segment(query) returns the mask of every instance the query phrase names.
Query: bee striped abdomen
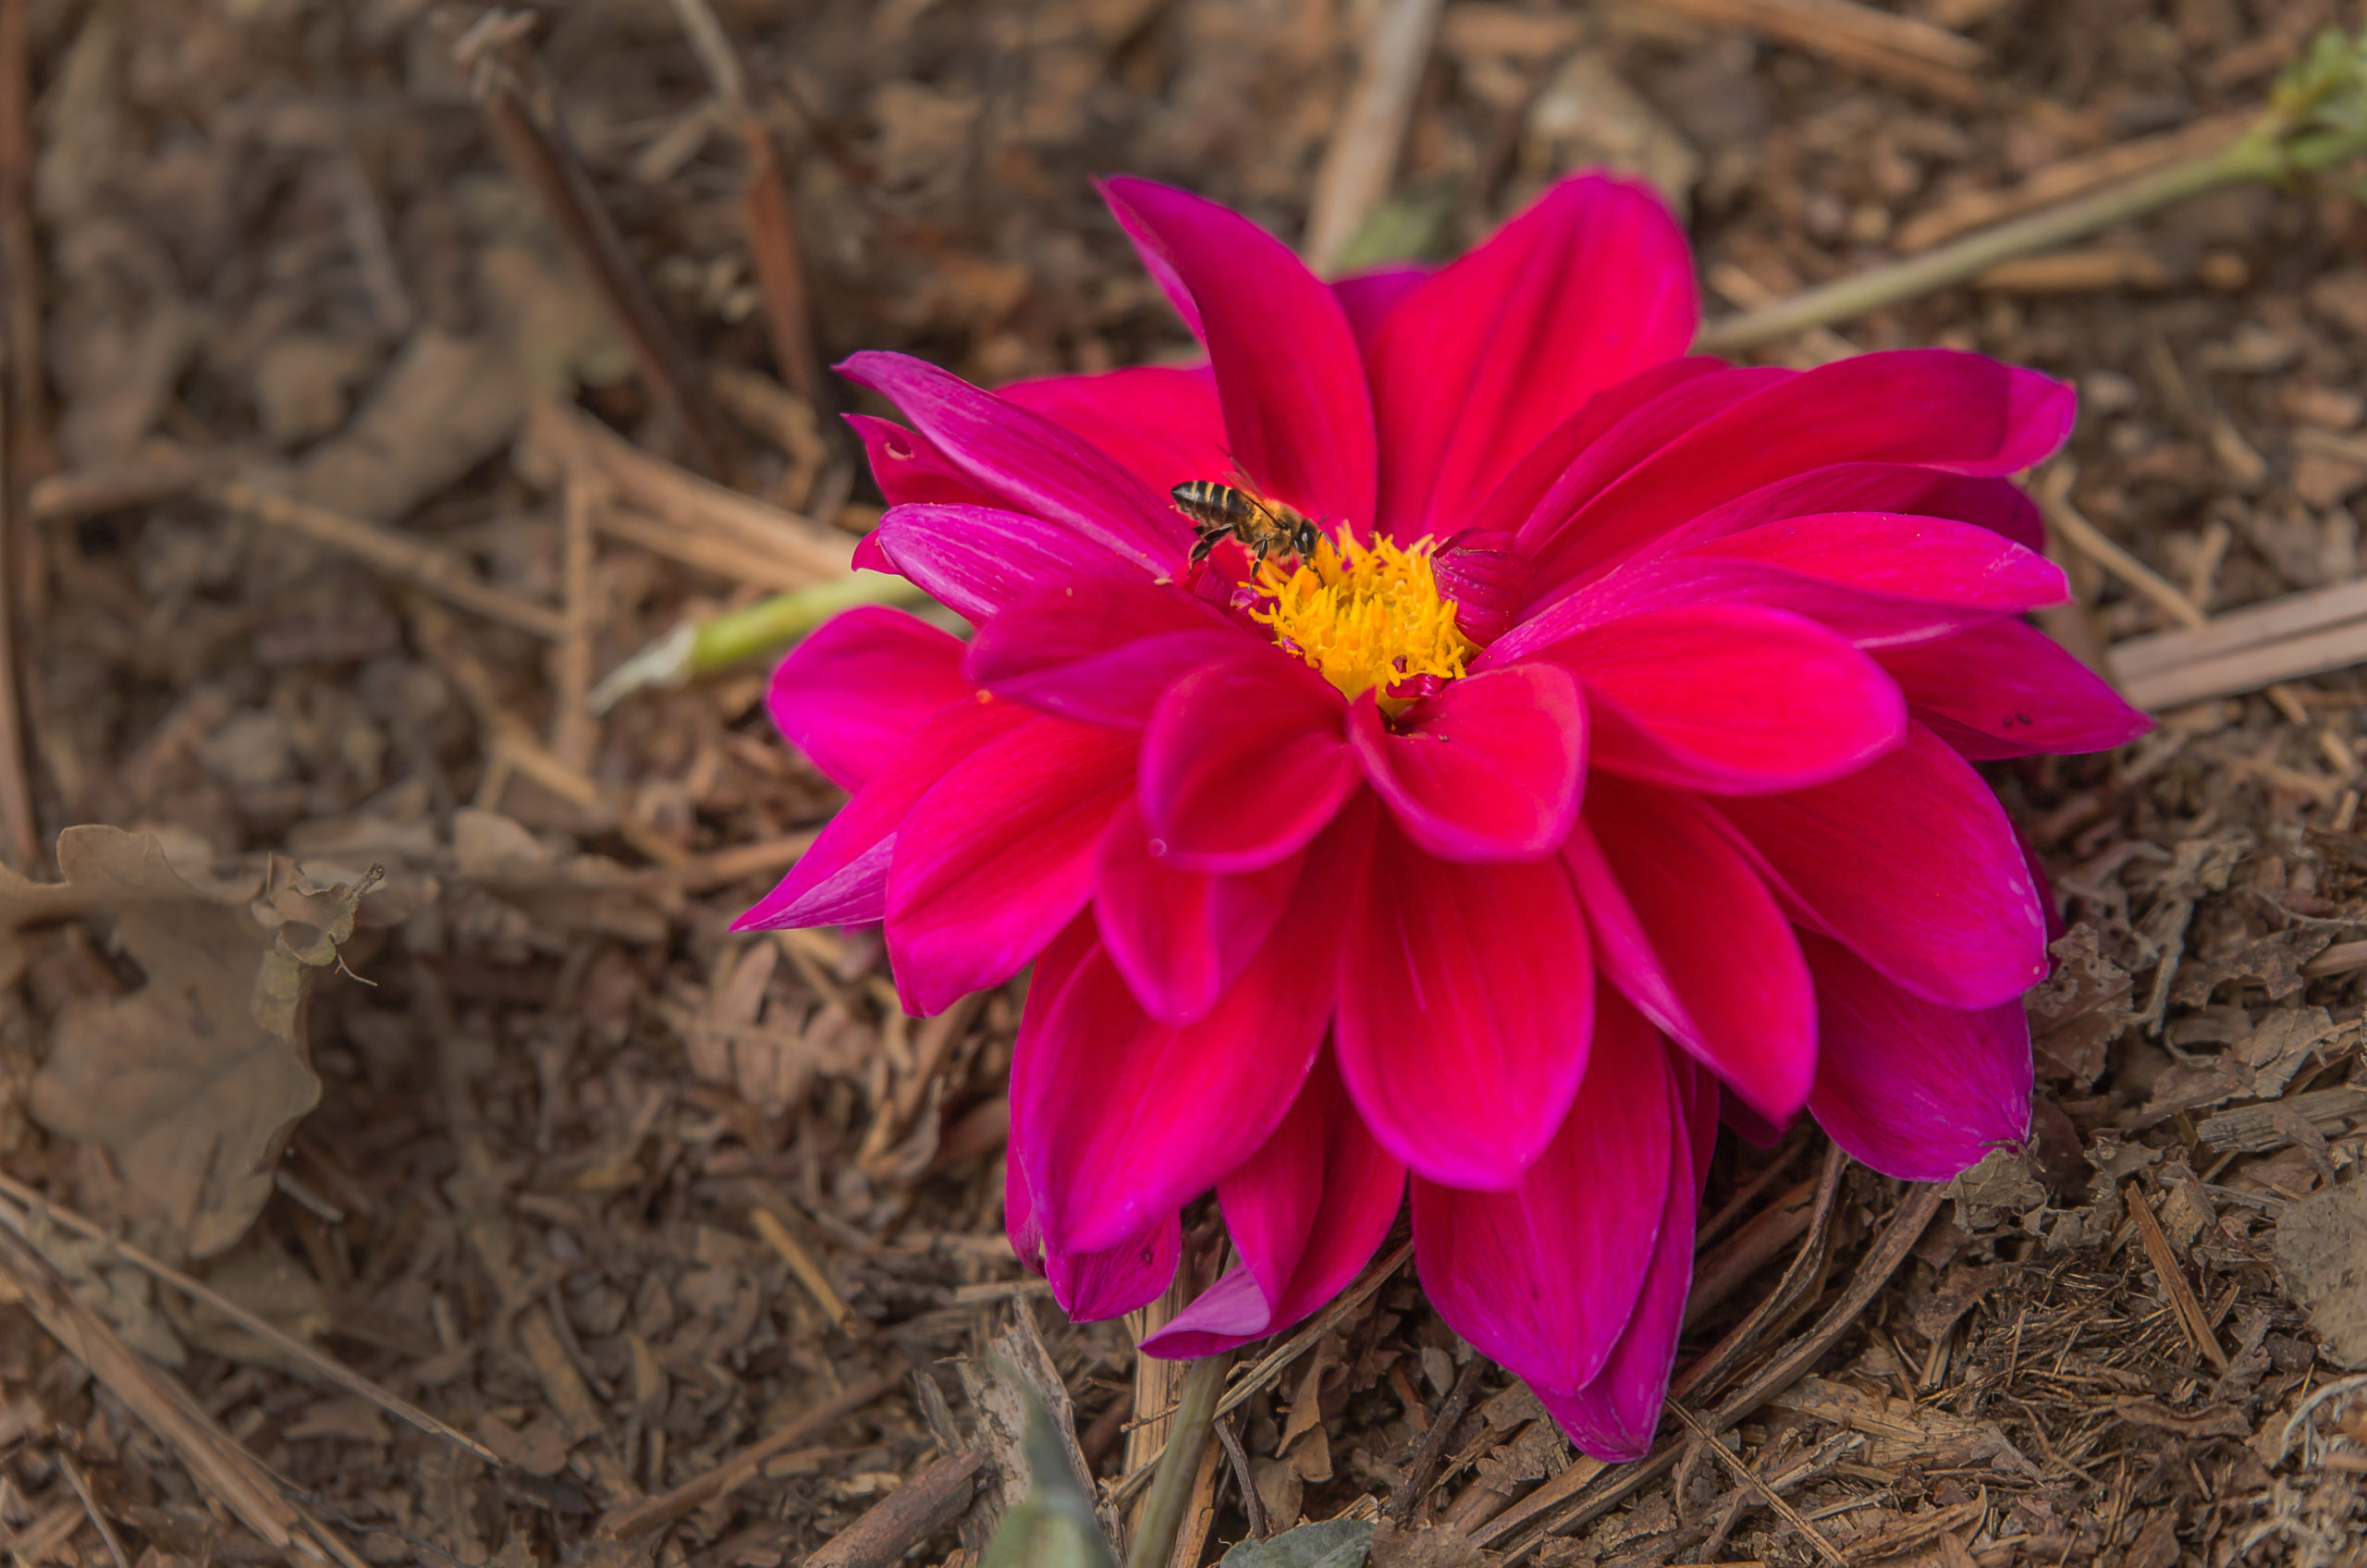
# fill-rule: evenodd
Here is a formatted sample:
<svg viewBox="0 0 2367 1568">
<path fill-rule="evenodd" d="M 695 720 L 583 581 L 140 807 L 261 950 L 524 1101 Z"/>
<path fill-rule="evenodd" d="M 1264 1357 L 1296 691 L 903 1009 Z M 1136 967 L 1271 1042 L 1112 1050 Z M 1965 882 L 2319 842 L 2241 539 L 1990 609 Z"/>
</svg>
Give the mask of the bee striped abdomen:
<svg viewBox="0 0 2367 1568">
<path fill-rule="evenodd" d="M 1170 495 L 1178 510 L 1193 521 L 1198 538 L 1189 556 L 1195 562 L 1205 558 L 1222 537 L 1234 537 L 1256 557 L 1311 553 L 1318 532 L 1312 522 L 1290 506 L 1259 496 L 1248 489 L 1209 481 L 1187 481 L 1173 487 Z"/>
<path fill-rule="evenodd" d="M 1198 524 L 1232 526 L 1249 520 L 1255 508 L 1248 492 L 1211 481 L 1189 481 L 1172 487 L 1171 497 L 1178 508 Z"/>
</svg>

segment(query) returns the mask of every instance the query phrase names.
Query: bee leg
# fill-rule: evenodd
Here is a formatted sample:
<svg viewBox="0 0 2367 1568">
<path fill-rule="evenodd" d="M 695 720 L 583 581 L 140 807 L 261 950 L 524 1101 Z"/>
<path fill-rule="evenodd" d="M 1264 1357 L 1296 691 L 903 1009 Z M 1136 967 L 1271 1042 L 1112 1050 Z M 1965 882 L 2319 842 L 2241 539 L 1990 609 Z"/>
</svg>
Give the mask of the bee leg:
<svg viewBox="0 0 2367 1568">
<path fill-rule="evenodd" d="M 1220 534 L 1214 531 L 1202 531 L 1198 534 L 1195 544 L 1188 555 L 1187 561 L 1193 563 L 1201 562 L 1208 557 Z"/>
</svg>

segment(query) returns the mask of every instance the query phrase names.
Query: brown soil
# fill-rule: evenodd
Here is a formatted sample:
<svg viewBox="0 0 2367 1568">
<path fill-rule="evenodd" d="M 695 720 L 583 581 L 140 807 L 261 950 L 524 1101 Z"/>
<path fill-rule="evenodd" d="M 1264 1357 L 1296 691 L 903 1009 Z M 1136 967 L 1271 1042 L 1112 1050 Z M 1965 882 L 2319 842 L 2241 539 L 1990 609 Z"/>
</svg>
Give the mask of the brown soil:
<svg viewBox="0 0 2367 1568">
<path fill-rule="evenodd" d="M 1023 1314 L 1048 1345 L 1095 1476 L 1117 1484 L 1149 1449 L 1124 1325 L 1068 1326 L 1001 1238 L 1000 1154 L 1015 989 L 926 1022 L 898 1012 L 871 936 L 730 938 L 726 926 L 840 798 L 767 730 L 758 669 L 583 714 L 584 685 L 683 619 L 746 603 L 770 584 L 651 555 L 581 450 L 523 423 L 535 402 L 573 406 L 646 452 L 809 518 L 841 550 L 878 499 L 826 416 L 850 405 L 806 357 L 900 348 L 982 381 L 1138 362 L 1189 347 L 1091 190 L 1120 169 L 1184 182 L 1297 235 L 1376 4 L 1315 0 L 715 0 L 784 172 L 791 225 L 748 202 L 751 148 L 668 4 L 578 0 L 521 29 L 431 0 L 0 0 L 0 267 L 9 285 L 7 584 L 37 841 L 101 822 L 153 835 L 181 876 L 232 885 L 92 898 L 0 945 L 0 1145 L 8 1177 L 166 1260 L 498 1454 L 498 1466 L 419 1430 L 32 1208 L 10 1208 L 41 1250 L 0 1251 L 24 1305 L 0 1307 L 0 1534 L 24 1568 L 270 1561 L 774 1568 L 806 1557 L 950 1450 L 1010 1459 L 951 1360 L 982 1354 Z M 1885 1286 L 1852 1298 L 1856 1271 L 1913 1198 L 1854 1170 L 1809 1230 L 1821 1140 L 1721 1152 L 1702 1270 L 1723 1280 L 1679 1365 L 1747 1325 L 1718 1391 L 1775 1381 L 1737 1431 L 1749 1482 L 1673 1421 L 1651 1478 L 1591 1474 L 1499 1370 L 1473 1362 L 1404 1272 L 1342 1314 L 1244 1404 L 1202 1490 L 1206 1562 L 1251 1528 L 1324 1519 L 1392 1497 L 1520 1562 L 1608 1562 L 2367 1563 L 2367 1398 L 2330 1388 L 2367 1363 L 2359 1076 L 2367 844 L 2355 821 L 2367 691 L 2349 673 L 2181 710 L 2125 753 L 1995 770 L 2067 906 L 2063 972 L 2032 1000 L 2045 1079 L 2036 1139 L 1962 1183 Z M 1571 165 L 1616 155 L 1686 189 L 1711 310 L 1749 305 L 1880 261 L 1978 198 L 2116 144 L 2250 105 L 2333 0 L 1907 0 L 1984 50 L 1979 68 L 1854 67 L 1662 4 L 1455 4 L 1423 77 L 1389 210 L 1421 247 L 1452 252 Z M 2079 258 L 1775 346 L 1790 363 L 1912 342 L 1974 347 L 2078 382 L 2077 506 L 2211 611 L 2358 577 L 2367 213 L 2334 184 L 2224 191 L 2083 246 Z M 170 943 L 310 931 L 368 865 L 386 870 L 341 951 L 304 969 L 318 1107 L 268 1030 L 163 1091 L 139 1074 L 188 1040 Z M 621 235 L 605 297 L 516 146 L 538 119 Z M 251 1462 L 291 1537 L 157 1429 L 176 1388 Z M 2091 612 L 2056 631 L 2091 648 L 2169 625 L 2159 604 L 2074 557 Z M 816 1408 L 842 1408 L 658 1529 L 614 1526 Z M 897 1554 L 966 1563 L 985 1523 L 914 1489 Z M 1398 1562 L 1488 1561 L 1439 1529 L 1385 1545 Z M 430 568 L 355 555 L 337 522 L 437 552 Z M 147 1357 L 116 1377 L 61 1322 L 110 1329 Z M 731 545 L 730 525 L 670 475 L 688 510 L 659 524 Z M 282 1162 L 238 1184 L 235 1158 L 294 1121 Z M 491 598 L 460 605 L 419 584 L 456 562 Z M 778 285 L 791 233 L 809 291 L 802 311 Z M 37 98 L 6 78 L 16 20 Z M 310 527 L 240 483 L 321 508 Z M 636 288 L 656 333 L 619 329 Z"/>
</svg>

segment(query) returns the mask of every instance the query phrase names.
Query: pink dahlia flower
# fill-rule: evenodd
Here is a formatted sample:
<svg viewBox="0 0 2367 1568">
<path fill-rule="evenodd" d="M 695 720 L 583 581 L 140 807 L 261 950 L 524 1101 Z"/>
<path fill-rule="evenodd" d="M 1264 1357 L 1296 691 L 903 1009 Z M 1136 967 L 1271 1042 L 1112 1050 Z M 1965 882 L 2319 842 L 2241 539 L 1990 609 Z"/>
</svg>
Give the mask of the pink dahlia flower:
<svg viewBox="0 0 2367 1568">
<path fill-rule="evenodd" d="M 771 687 L 778 725 L 853 798 L 742 927 L 882 921 L 900 995 L 921 1014 L 1036 966 L 1012 1065 L 1008 1226 L 1075 1316 L 1113 1316 L 1157 1294 L 1177 1265 L 1180 1208 L 1213 1188 L 1241 1261 L 1145 1348 L 1192 1356 L 1272 1333 L 1317 1310 L 1369 1260 L 1410 1192 L 1419 1275 L 1447 1322 L 1531 1386 L 1582 1448 L 1606 1460 L 1639 1455 L 1650 1441 L 1684 1315 L 1700 1189 L 1723 1092 L 1771 1123 L 1808 1109 L 1849 1154 L 1890 1176 L 1937 1181 L 2027 1132 L 2032 1060 L 2018 997 L 2045 973 L 2047 912 L 2010 824 L 1968 760 L 2110 747 L 2145 721 L 2020 618 L 2067 594 L 2012 475 L 2053 453 L 2072 424 L 2074 396 L 2057 381 L 1966 352 L 1877 352 L 1804 373 L 1687 357 L 1698 308 L 1685 239 L 1655 198 L 1621 180 L 1568 179 L 1458 263 L 1326 284 L 1243 216 L 1172 188 L 1120 178 L 1108 199 L 1208 361 L 981 390 L 913 358 L 865 352 L 841 367 L 907 421 L 857 420 L 890 508 L 858 560 L 905 576 L 977 625 L 967 644 L 893 610 L 849 612 L 789 655 Z M 1313 558 L 1223 541 L 1204 562 L 1170 489 L 1194 479 L 1239 484 L 1318 523 Z"/>
</svg>

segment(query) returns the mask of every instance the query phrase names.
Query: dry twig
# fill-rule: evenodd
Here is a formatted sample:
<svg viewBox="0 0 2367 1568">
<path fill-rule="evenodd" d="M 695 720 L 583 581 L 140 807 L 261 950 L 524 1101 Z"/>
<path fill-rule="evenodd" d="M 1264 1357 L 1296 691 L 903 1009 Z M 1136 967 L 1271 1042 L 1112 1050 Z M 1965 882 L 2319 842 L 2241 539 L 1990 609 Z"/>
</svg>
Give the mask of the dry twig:
<svg viewBox="0 0 2367 1568">
<path fill-rule="evenodd" d="M 441 547 L 406 537 L 391 530 L 265 490 L 245 480 L 228 479 L 204 485 L 205 493 L 220 506 L 355 556 L 384 572 L 460 607 L 539 637 L 557 641 L 566 633 L 562 614 L 485 583 L 462 557 Z"/>
<path fill-rule="evenodd" d="M 872 1506 L 805 1560 L 804 1568 L 888 1568 L 951 1523 L 969 1503 L 985 1455 L 974 1450 L 941 1456 Z"/>
<path fill-rule="evenodd" d="M 906 1371 L 899 1357 L 877 1374 L 861 1379 L 743 1449 L 716 1467 L 666 1492 L 612 1512 L 602 1520 L 605 1528 L 619 1538 L 630 1539 L 682 1517 L 754 1479 L 768 1461 L 789 1452 L 896 1388 Z"/>
<path fill-rule="evenodd" d="M 1216 1405 L 1214 1415 L 1220 1418 L 1244 1403 L 1274 1380 L 1293 1361 L 1362 1307 L 1365 1302 L 1413 1256 L 1413 1244 L 1408 1242 L 1371 1268 L 1362 1279 L 1341 1293 L 1321 1313 L 1261 1358 L 1233 1383 Z M 1145 1454 L 1139 1466 L 1130 1463 L 1128 1474 L 1110 1492 L 1112 1502 L 1123 1502 L 1147 1483 L 1162 1450 Z"/>
<path fill-rule="evenodd" d="M 1710 325 L 1696 340 L 1698 350 L 1723 354 L 1760 345 L 1810 327 L 1828 325 L 1976 277 L 2003 262 L 2054 248 L 2218 187 L 2247 181 L 2273 181 L 2338 166 L 2367 147 L 2367 118 L 2360 113 L 2360 99 L 2367 91 L 2367 46 L 2332 31 L 2319 37 L 2278 81 L 2266 106 L 2242 135 L 2216 150 L 2183 157 L 2089 194 L 1976 232 L 1922 253 L 1863 272 Z M 1664 3 L 1708 9 L 1824 7 L 1841 0 L 1661 0 Z"/>
<path fill-rule="evenodd" d="M 1382 1517 L 1402 1522 L 1411 1517 L 1437 1477 L 1456 1428 L 1467 1412 L 1487 1363 L 1476 1354 L 1465 1365 L 1422 1437 L 1422 1440 L 1401 1482 L 1381 1505 Z"/>
<path fill-rule="evenodd" d="M 580 772 L 592 766 L 598 739 L 598 722 L 587 701 L 594 676 L 595 545 L 593 521 L 601 502 L 593 481 L 571 476 L 562 489 L 561 633 L 552 656 L 554 699 L 549 748 L 559 760 Z"/>
<path fill-rule="evenodd" d="M 2138 1183 L 2132 1181 L 2124 1192 L 2128 1207 L 2148 1256 L 2181 1329 L 2197 1352 L 2206 1356 L 2219 1372 L 2226 1373 L 2231 1364 L 2210 1328 L 2209 1321 L 2167 1238 Z"/>
<path fill-rule="evenodd" d="M 2184 621 L 2181 628 L 2119 642 L 2106 655 L 2114 681 L 2135 705 L 2158 709 L 2257 690 L 2264 686 L 2351 666 L 2367 659 L 2367 582 L 2355 582 L 2285 596 L 2201 620 Z"/>
<path fill-rule="evenodd" d="M 1819 1182 L 1813 1179 L 1797 1184 L 1756 1216 L 1723 1246 L 1697 1262 L 1694 1284 L 1686 1303 L 1686 1323 L 1698 1323 L 1792 1242 L 1807 1231 L 1814 1219 Z"/>
<path fill-rule="evenodd" d="M 106 1231 L 103 1227 L 1 1172 L 0 1191 L 22 1208 L 0 1203 L 0 1225 L 23 1235 L 29 1215 L 34 1214 L 104 1246 L 108 1253 L 219 1314 L 325 1382 L 363 1399 L 417 1430 L 452 1444 L 497 1471 L 505 1465 L 499 1454 L 299 1340 L 198 1280 Z"/>
<path fill-rule="evenodd" d="M 1217 1353 L 1188 1363 L 1172 1417 L 1170 1439 L 1161 1452 L 1152 1486 L 1134 1523 L 1126 1568 L 1167 1568 L 1210 1439 L 1217 1404 L 1232 1358 L 1230 1353 Z"/>
<path fill-rule="evenodd" d="M 58 1343 L 170 1447 L 210 1496 L 296 1568 L 364 1568 L 360 1559 L 333 1533 L 288 1498 L 286 1484 L 227 1434 L 182 1385 L 153 1368 L 128 1347 L 108 1324 L 74 1297 L 67 1282 L 37 1250 L 14 1230 L 0 1225 L 0 1273 L 16 1286 L 28 1311 Z"/>
<path fill-rule="evenodd" d="M 29 533 L 31 525 L 17 516 L 18 508 L 0 503 L 0 859 L 23 872 L 33 872 L 43 861 L 25 743 L 24 717 L 19 700 L 18 645 L 14 624 L 20 601 L 12 568 L 18 557 L 8 548 L 11 521 Z"/>
<path fill-rule="evenodd" d="M 43 266 L 31 210 L 35 154 L 29 23 L 30 0 L 0 0 L 0 272 L 5 272 L 8 297 L 6 321 L 6 387 L 0 398 L 0 515 L 15 519 L 28 486 L 49 476 L 57 463 L 49 424 L 43 333 L 45 319 Z M 11 554 L 0 569 L 17 595 L 16 609 L 29 619 L 37 618 L 45 605 L 45 582 L 37 534 L 23 527 L 0 543 Z"/>
<path fill-rule="evenodd" d="M 92 1525 L 100 1536 L 116 1568 L 132 1568 L 120 1539 L 99 1506 L 85 1476 L 71 1455 L 60 1453 L 58 1463 Z"/>
<path fill-rule="evenodd" d="M 2189 595 L 2104 534 L 2069 499 L 2078 471 L 2067 460 L 2055 463 L 2031 490 L 2051 528 L 2070 546 L 2141 594 L 2187 631 L 2165 635 L 2191 640 L 2166 643 L 2149 638 L 2116 645 L 2105 656 L 2116 683 L 2139 706 L 2161 707 L 2240 691 L 2262 690 L 2289 717 L 2303 705 L 2281 679 L 2340 667 L 2342 651 L 2357 643 L 2359 629 L 2336 619 L 2329 631 L 2316 631 L 2320 615 L 2340 615 L 2351 606 L 2351 598 L 2297 594 L 2285 610 L 2265 607 L 2226 618 L 2237 629 L 2220 633 L 2211 617 Z M 2125 664 L 2122 650 L 2135 644 L 2135 670 Z M 2312 633 L 2278 641 L 2287 630 Z"/>
<path fill-rule="evenodd" d="M 534 478 L 557 484 L 574 475 L 601 484 L 614 504 L 596 507 L 592 519 L 603 531 L 694 566 L 764 586 L 792 589 L 841 580 L 850 573 L 853 541 L 744 494 L 713 484 L 639 449 L 583 413 L 542 401 L 531 411 L 521 453 Z M 638 525 L 624 521 L 629 509 L 655 521 Z"/>
<path fill-rule="evenodd" d="M 1323 271 L 1340 255 L 1388 189 L 1442 6 L 1442 0 L 1385 0 L 1375 15 L 1363 49 L 1358 76 L 1317 178 L 1304 250 L 1311 266 Z"/>
<path fill-rule="evenodd" d="M 1913 254 L 1972 231 L 2082 194 L 2104 184 L 2141 175 L 2181 159 L 2217 152 L 2237 139 L 2253 119 L 2247 111 L 2209 116 L 2170 131 L 2118 143 L 2041 168 L 2009 189 L 1966 191 L 1901 225 L 1894 245 L 1901 254 Z"/>
<path fill-rule="evenodd" d="M 819 1264 L 771 1211 L 760 1207 L 749 1210 L 750 1224 L 786 1264 L 835 1325 L 850 1333 L 865 1325 L 837 1290 Z"/>
<path fill-rule="evenodd" d="M 1968 107 L 1984 104 L 1990 93 L 1975 72 L 1985 63 L 1986 52 L 1978 43 L 1938 27 L 1846 0 L 1652 0 L 1653 4 L 1712 23 L 1744 27 L 1831 59 Z"/>
<path fill-rule="evenodd" d="M 1944 1185 L 1925 1185 L 1912 1189 L 1855 1271 L 1847 1290 L 1815 1325 L 1702 1420 L 1708 1431 L 1723 1432 L 1799 1378 L 1851 1328 L 1903 1263 L 1947 1196 Z M 1490 1547 L 1524 1526 L 1536 1526 L 1530 1537 L 1577 1529 L 1666 1474 L 1674 1464 L 1684 1443 L 1673 1440 L 1648 1459 L 1617 1468 L 1585 1463 L 1572 1464 L 1563 1475 L 1472 1536 L 1475 1546 Z M 1527 1538 L 1510 1550 L 1526 1550 Z"/>
<path fill-rule="evenodd" d="M 198 489 L 206 481 L 228 476 L 239 466 L 239 454 L 228 450 L 194 450 L 163 439 L 148 443 L 128 459 L 87 469 L 55 473 L 32 483 L 27 495 L 27 509 L 31 521 L 39 523 L 72 522 L 118 509 L 156 504 Z"/>
<path fill-rule="evenodd" d="M 737 129 L 750 161 L 742 202 L 742 214 L 777 368 L 787 386 L 810 405 L 820 407 L 827 390 L 812 337 L 811 310 L 786 173 L 773 132 L 749 90 L 749 72 L 708 0 L 674 0 L 674 9 L 724 112 Z"/>
<path fill-rule="evenodd" d="M 1712 1434 L 1699 1415 L 1673 1399 L 1664 1407 L 1681 1423 L 1747 1487 L 1759 1495 L 1763 1502 L 1812 1547 L 1820 1558 L 1838 1568 L 1847 1568 L 1847 1562 L 1828 1537 L 1797 1512 L 1775 1488 Z"/>
<path fill-rule="evenodd" d="M 654 395 L 673 421 L 691 459 L 710 474 L 723 472 L 715 435 L 720 427 L 693 359 L 677 337 L 634 266 L 624 241 L 582 165 L 566 146 L 547 113 L 538 113 L 525 79 L 531 64 L 512 37 L 497 44 L 461 43 L 462 65 L 473 72 L 474 86 L 494 141 L 514 177 L 538 195 L 594 292 L 629 345 Z M 492 37 L 482 28 L 471 30 L 474 40 Z"/>
<path fill-rule="evenodd" d="M 1189 1368 L 1186 1362 L 1142 1354 L 1137 1350 L 1132 1370 L 1132 1403 L 1142 1417 L 1126 1434 L 1125 1459 L 1119 1493 L 1125 1495 L 1133 1483 L 1154 1473 L 1169 1443 L 1180 1390 Z M 1189 1304 L 1193 1270 L 1188 1265 L 1178 1268 L 1174 1278 L 1159 1295 L 1125 1317 L 1128 1337 L 1137 1345 L 1161 1329 Z M 1139 1530 L 1147 1502 L 1136 1506 L 1129 1520 L 1129 1529 Z"/>
</svg>

